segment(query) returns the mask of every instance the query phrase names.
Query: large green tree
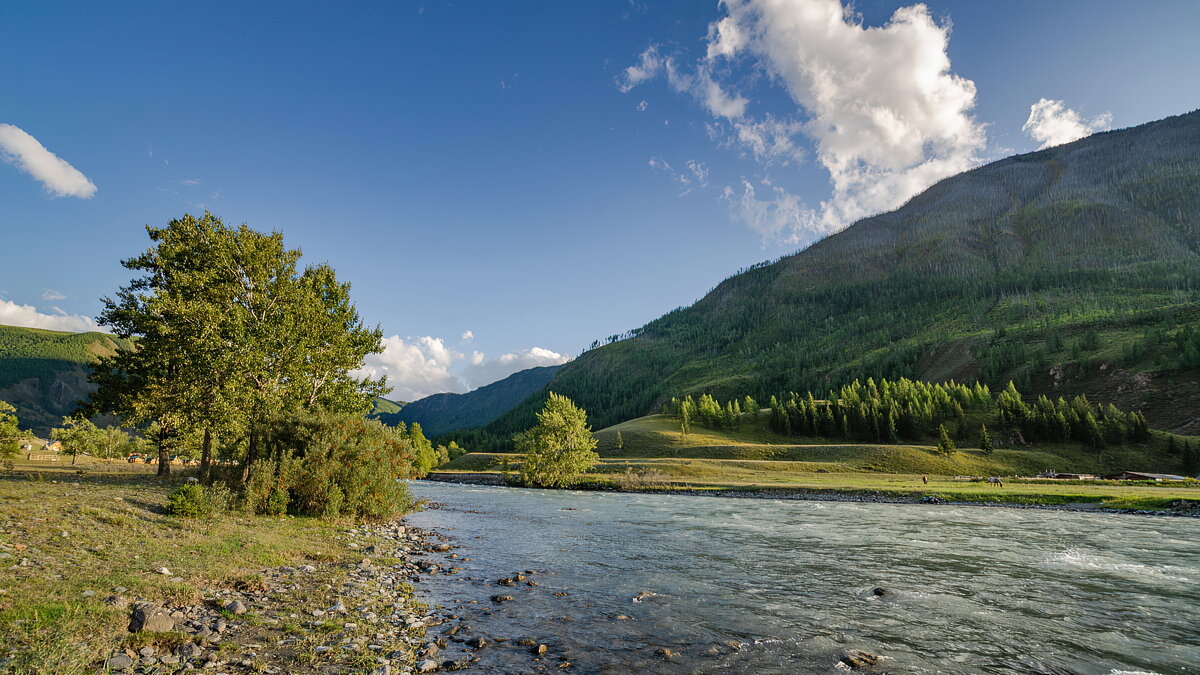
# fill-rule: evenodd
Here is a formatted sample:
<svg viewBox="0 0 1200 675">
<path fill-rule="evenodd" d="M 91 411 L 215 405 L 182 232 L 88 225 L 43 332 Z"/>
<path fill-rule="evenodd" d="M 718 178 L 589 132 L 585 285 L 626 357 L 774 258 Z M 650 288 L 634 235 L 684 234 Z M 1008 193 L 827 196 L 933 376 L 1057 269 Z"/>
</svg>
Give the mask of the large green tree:
<svg viewBox="0 0 1200 675">
<path fill-rule="evenodd" d="M 538 423 L 532 428 L 516 436 L 514 440 L 518 449 L 526 453 L 525 460 L 521 468 L 521 474 L 527 484 L 548 487 L 562 487 L 572 484 L 578 476 L 599 461 L 599 456 L 594 450 L 597 443 L 587 423 L 587 413 L 568 398 L 551 392 L 543 410 L 537 414 Z"/>
<path fill-rule="evenodd" d="M 162 227 L 146 227 L 153 245 L 140 255 L 122 262 L 125 267 L 141 274 L 106 302 L 100 321 L 123 337 L 138 337 L 137 348 L 102 360 L 92 376 L 100 388 L 93 397 L 92 411 L 116 412 L 132 425 L 158 424 L 159 475 L 169 473 L 169 458 L 183 434 L 202 433 L 202 464 L 206 472 L 212 461 L 213 435 L 247 436 L 243 480 L 258 456 L 259 431 L 271 418 L 312 411 L 365 412 L 376 395 L 388 393 L 383 381 L 354 376 L 367 354 L 381 351 L 381 330 L 365 328 L 349 296 L 349 284 L 338 281 L 332 268 L 323 264 L 299 270 L 300 250 L 287 248 L 281 232 L 262 233 L 243 225 L 232 228 L 207 211 L 201 218 L 187 215 Z"/>
</svg>

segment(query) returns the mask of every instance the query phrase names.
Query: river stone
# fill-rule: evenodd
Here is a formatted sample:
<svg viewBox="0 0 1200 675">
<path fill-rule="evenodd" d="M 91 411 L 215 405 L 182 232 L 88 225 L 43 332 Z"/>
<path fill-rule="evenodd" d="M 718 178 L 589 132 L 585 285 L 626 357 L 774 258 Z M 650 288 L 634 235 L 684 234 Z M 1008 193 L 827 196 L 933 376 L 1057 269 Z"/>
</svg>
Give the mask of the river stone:
<svg viewBox="0 0 1200 675">
<path fill-rule="evenodd" d="M 144 631 L 159 632 L 171 631 L 175 624 L 175 620 L 161 608 L 155 605 L 147 603 L 136 607 L 131 614 L 131 621 L 128 628 L 129 632 L 140 632 Z"/>
<path fill-rule="evenodd" d="M 544 644 L 539 644 L 531 649 L 531 652 L 536 655 L 541 655 L 545 654 L 548 650 L 548 646 Z"/>
<path fill-rule="evenodd" d="M 240 600 L 232 600 L 225 605 L 224 609 L 236 615 L 245 614 L 248 610 L 244 603 Z"/>
<path fill-rule="evenodd" d="M 185 658 L 193 658 L 201 656 L 203 649 L 194 643 L 189 642 L 182 645 L 176 649 L 176 655 Z"/>
<path fill-rule="evenodd" d="M 124 670 L 132 667 L 133 663 L 132 658 L 125 654 L 118 652 L 108 658 L 105 665 L 108 670 Z"/>
<path fill-rule="evenodd" d="M 485 638 L 481 637 L 476 637 L 466 641 L 467 646 L 477 649 L 483 648 L 489 644 L 489 643 Z"/>
<path fill-rule="evenodd" d="M 438 663 L 433 660 L 425 660 L 417 663 L 417 672 L 422 673 L 428 673 L 435 672 L 439 667 Z"/>
<path fill-rule="evenodd" d="M 142 647 L 138 652 L 140 656 L 145 657 L 153 657 L 156 653 L 156 648 L 153 646 L 147 645 L 149 646 Z"/>
<path fill-rule="evenodd" d="M 846 650 L 839 656 L 839 662 L 853 669 L 859 669 L 866 668 L 877 663 L 881 657 L 871 653 L 859 650 Z"/>
<path fill-rule="evenodd" d="M 510 601 L 514 599 L 513 596 L 505 595 L 492 595 L 491 600 L 495 603 L 500 603 Z"/>
</svg>

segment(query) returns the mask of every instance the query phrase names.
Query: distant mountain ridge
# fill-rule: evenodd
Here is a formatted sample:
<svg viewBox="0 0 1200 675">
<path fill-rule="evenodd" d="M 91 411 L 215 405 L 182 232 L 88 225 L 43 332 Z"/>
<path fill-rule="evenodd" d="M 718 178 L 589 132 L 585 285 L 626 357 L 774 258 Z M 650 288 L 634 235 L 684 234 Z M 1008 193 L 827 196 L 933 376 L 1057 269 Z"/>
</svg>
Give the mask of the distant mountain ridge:
<svg viewBox="0 0 1200 675">
<path fill-rule="evenodd" d="M 485 425 L 513 408 L 531 395 L 541 391 L 550 381 L 562 366 L 545 366 L 524 370 L 496 382 L 464 394 L 450 393 L 435 394 L 404 405 L 397 413 L 375 415 L 378 419 L 393 426 L 402 422 L 409 425 L 415 422 L 420 424 L 426 436 L 433 437 L 460 429 Z"/>
<path fill-rule="evenodd" d="M 1055 396 L 1085 393 L 1097 400 L 1144 411 L 1154 426 L 1193 433 L 1200 430 L 1200 111 L 1126 129 L 1102 133 L 1061 146 L 1007 158 L 940 181 L 894 211 L 863 220 L 795 254 L 728 278 L 698 302 L 648 323 L 628 338 L 587 352 L 561 369 L 547 388 L 570 397 L 588 410 L 597 429 L 653 412 L 669 397 L 707 392 L 722 398 L 812 390 L 820 393 L 858 377 L 979 380 L 1000 386 L 1013 379 L 1027 392 Z M 477 433 L 459 439 L 482 447 L 503 445 L 512 434 L 531 425 L 540 397 L 533 397 Z"/>
<path fill-rule="evenodd" d="M 87 397 L 94 388 L 87 380 L 90 365 L 99 357 L 113 354 L 132 345 L 132 341 L 101 332 L 74 333 L 13 326 L 0 326 L 0 399 L 15 405 L 22 428 L 30 428 L 36 433 L 45 435 L 51 427 L 60 426 L 61 418 L 74 412 L 79 401 Z"/>
</svg>

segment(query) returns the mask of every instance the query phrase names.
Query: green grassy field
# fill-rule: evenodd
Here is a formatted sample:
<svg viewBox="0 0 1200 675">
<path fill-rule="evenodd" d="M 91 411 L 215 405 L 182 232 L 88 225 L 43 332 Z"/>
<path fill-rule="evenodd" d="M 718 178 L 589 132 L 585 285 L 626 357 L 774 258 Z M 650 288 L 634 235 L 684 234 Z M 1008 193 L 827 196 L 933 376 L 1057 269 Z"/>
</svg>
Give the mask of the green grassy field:
<svg viewBox="0 0 1200 675">
<path fill-rule="evenodd" d="M 123 586 L 123 596 L 183 604 L 199 603 L 206 589 L 237 588 L 260 583 L 263 568 L 312 563 L 349 564 L 362 558 L 361 552 L 349 550 L 340 537 L 346 525 L 315 518 L 254 516 L 232 512 L 205 519 L 171 516 L 166 513 L 167 495 L 183 478 L 165 482 L 153 476 L 154 466 L 121 462 L 105 463 L 85 458 L 78 464 L 17 462 L 16 471 L 0 475 L 0 595 L 0 673 L 90 673 L 113 648 L 135 638 L 125 631 L 130 611 L 109 606 L 101 600 Z M 330 606 L 332 591 L 307 589 L 302 597 L 291 599 L 293 611 Z M 258 638 L 273 644 L 285 636 L 282 629 L 264 625 Z M 182 633 L 159 633 L 140 638 L 144 641 L 164 640 L 175 645 L 186 638 Z M 161 567 L 172 571 L 170 576 L 157 572 Z"/>
<path fill-rule="evenodd" d="M 686 436 L 680 432 L 678 422 L 660 415 L 636 419 L 596 432 L 602 461 L 584 478 L 588 484 L 627 489 L 781 490 L 853 494 L 876 493 L 898 498 L 916 498 L 933 495 L 956 501 L 1043 504 L 1090 503 L 1110 508 L 1161 508 L 1180 500 L 1200 500 L 1200 483 L 1163 483 L 1151 485 L 1112 481 L 1094 481 L 1083 484 L 1049 480 L 1005 480 L 1005 487 L 954 476 L 1032 476 L 1044 470 L 1091 472 L 1143 469 L 1155 452 L 1150 447 L 1124 447 L 1097 452 L 1074 444 L 1041 446 L 1033 449 L 998 448 L 990 457 L 973 448 L 963 448 L 950 457 L 937 453 L 935 447 L 922 445 L 796 444 L 794 439 L 775 436 L 760 425 L 748 424 L 742 430 L 726 432 L 694 427 Z M 437 469 L 440 473 L 516 473 L 523 458 L 517 453 L 470 453 Z M 621 434 L 622 447 L 617 447 L 617 432 Z"/>
</svg>

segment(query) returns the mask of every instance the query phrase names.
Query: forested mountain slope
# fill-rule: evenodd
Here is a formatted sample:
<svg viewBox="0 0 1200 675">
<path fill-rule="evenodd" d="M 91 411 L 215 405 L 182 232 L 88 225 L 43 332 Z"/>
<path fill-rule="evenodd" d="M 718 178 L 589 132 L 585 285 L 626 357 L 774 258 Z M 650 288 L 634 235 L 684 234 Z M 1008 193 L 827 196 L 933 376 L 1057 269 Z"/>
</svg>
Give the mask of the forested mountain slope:
<svg viewBox="0 0 1200 675">
<path fill-rule="evenodd" d="M 996 388 L 1014 379 L 1026 394 L 1076 395 L 1144 412 L 1153 427 L 1195 433 L 1200 429 L 1200 150 L 1200 111 L 1128 129 L 1103 133 L 1051 149 L 1011 157 L 941 181 L 895 211 L 863 220 L 800 252 L 729 278 L 692 306 L 676 310 L 632 332 L 634 336 L 590 351 L 565 366 L 547 388 L 571 397 L 588 410 L 597 428 L 653 412 L 672 395 L 708 393 L 727 398 L 748 394 L 760 398 L 787 391 L 825 391 L 857 377 L 980 380 Z M 530 424 L 544 394 L 538 394 L 465 441 L 494 445 Z"/>
<path fill-rule="evenodd" d="M 15 405 L 21 428 L 29 428 L 40 434 L 46 434 L 51 427 L 60 425 L 62 417 L 74 411 L 77 403 L 88 395 L 94 387 L 88 383 L 89 365 L 99 357 L 114 354 L 116 350 L 129 348 L 131 342 L 108 334 L 96 332 L 74 333 L 0 325 L 0 399 Z"/>
<path fill-rule="evenodd" d="M 447 393 L 435 394 L 407 404 L 396 413 L 375 415 L 383 422 L 392 425 L 402 422 L 407 424 L 420 423 L 426 436 L 435 436 L 460 429 L 485 425 L 510 410 L 531 395 L 542 390 L 562 366 L 546 366 L 524 370 L 491 384 L 465 394 Z"/>
</svg>

